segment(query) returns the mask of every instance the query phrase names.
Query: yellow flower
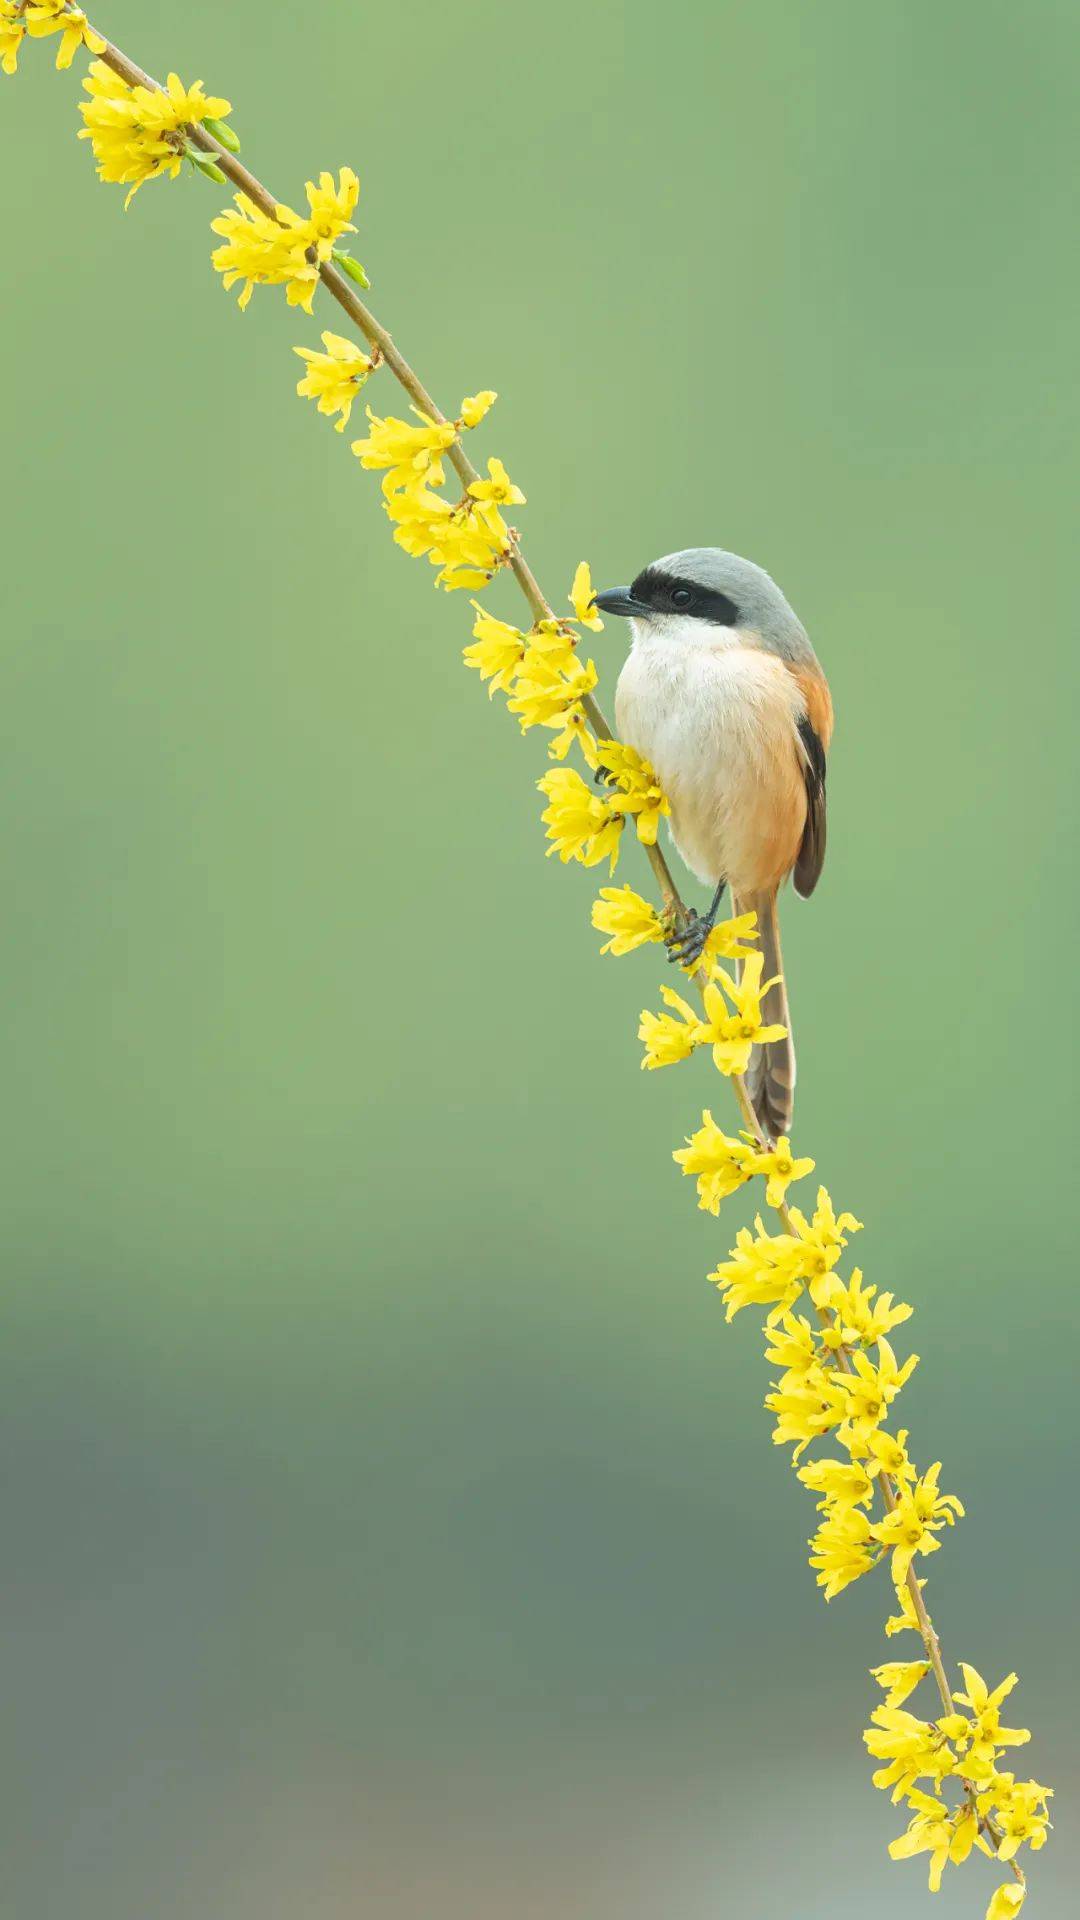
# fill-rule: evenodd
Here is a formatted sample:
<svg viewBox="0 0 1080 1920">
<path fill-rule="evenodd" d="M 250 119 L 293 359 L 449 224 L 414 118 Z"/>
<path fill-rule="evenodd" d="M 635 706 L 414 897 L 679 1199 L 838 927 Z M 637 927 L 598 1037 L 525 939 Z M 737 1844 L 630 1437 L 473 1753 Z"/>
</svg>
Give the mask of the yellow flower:
<svg viewBox="0 0 1080 1920">
<path fill-rule="evenodd" d="M 721 1201 L 750 1179 L 755 1169 L 752 1163 L 755 1156 L 752 1145 L 744 1138 L 735 1139 L 728 1136 L 716 1125 L 709 1110 L 704 1110 L 701 1128 L 688 1137 L 685 1147 L 674 1151 L 673 1157 L 686 1176 L 697 1178 L 699 1208 L 718 1215 Z"/>
<path fill-rule="evenodd" d="M 335 424 L 336 431 L 342 432 L 349 419 L 354 399 L 372 371 L 373 362 L 355 343 L 330 331 L 324 331 L 321 336 L 326 351 L 322 353 L 303 347 L 292 349 L 306 363 L 307 371 L 296 386 L 298 395 L 316 400 L 319 413 L 326 415 L 340 413 L 341 417 Z"/>
<path fill-rule="evenodd" d="M 492 457 L 487 462 L 489 479 L 473 481 L 468 488 L 469 494 L 478 501 L 498 505 L 525 504 L 525 496 L 518 487 L 511 482 L 503 464 L 499 459 Z"/>
<path fill-rule="evenodd" d="M 310 210 L 307 216 L 299 216 L 286 206 L 277 206 L 278 217 L 284 224 L 303 230 L 307 246 L 314 246 L 319 262 L 324 264 L 331 259 L 335 243 L 343 233 L 356 231 L 349 219 L 357 204 L 360 189 L 358 177 L 350 167 L 340 169 L 338 184 L 328 170 L 321 172 L 317 186 L 309 180 L 305 188 Z"/>
<path fill-rule="evenodd" d="M 789 1234 L 767 1235 L 759 1216 L 755 1221 L 756 1235 L 741 1228 L 728 1261 L 720 1264 L 709 1276 L 722 1292 L 729 1322 L 744 1306 L 766 1304 L 783 1311 L 791 1306 L 803 1290 L 799 1241 Z M 699 1038 L 706 1037 L 699 1027 Z"/>
<path fill-rule="evenodd" d="M 797 1476 L 804 1485 L 823 1496 L 818 1510 L 838 1513 L 846 1508 L 867 1505 L 872 1498 L 874 1489 L 872 1480 L 858 1463 L 827 1458 L 814 1461 L 798 1470 Z"/>
<path fill-rule="evenodd" d="M 0 66 L 5 74 L 12 76 L 17 72 L 18 55 L 26 30 L 21 6 L 14 0 L 0 0 Z"/>
<path fill-rule="evenodd" d="M 435 584 L 448 590 L 473 589 L 486 585 L 494 571 L 510 557 L 510 535 L 496 505 L 468 496 L 454 505 L 432 490 L 444 482 L 442 456 L 457 439 L 457 423 L 437 421 L 415 409 L 420 426 L 392 417 L 381 419 L 368 410 L 369 434 L 351 447 L 366 469 L 383 471 L 384 506 L 396 526 L 394 540 L 413 556 L 426 556 L 437 569 Z"/>
<path fill-rule="evenodd" d="M 620 813 L 634 816 L 638 839 L 645 845 L 655 845 L 660 819 L 671 811 L 653 768 L 634 749 L 610 738 L 600 743 L 598 751 L 599 764 L 612 775 L 618 790 L 608 795 L 611 806 Z"/>
<path fill-rule="evenodd" d="M 997 1752 L 1006 1747 L 1026 1744 L 1031 1736 L 1027 1729 L 1002 1727 L 1000 1723 L 1000 1705 L 1017 1684 L 1017 1674 L 1011 1673 L 994 1691 L 990 1692 L 980 1674 L 971 1666 L 961 1662 L 966 1691 L 955 1695 L 956 1701 L 971 1708 L 970 1741 L 966 1756 L 970 1769 L 977 1772 L 992 1771 Z"/>
<path fill-rule="evenodd" d="M 675 1151 L 673 1156 L 686 1175 L 698 1177 L 699 1208 L 717 1214 L 722 1200 L 755 1175 L 763 1175 L 767 1179 L 766 1200 L 771 1207 L 782 1204 L 788 1184 L 813 1170 L 814 1162 L 809 1159 L 798 1161 L 792 1159 L 789 1140 L 782 1138 L 774 1150 L 766 1152 L 758 1148 L 754 1134 L 745 1131 L 739 1139 L 729 1138 L 716 1125 L 707 1109 L 703 1114 L 703 1127 L 688 1138 L 685 1148 Z"/>
<path fill-rule="evenodd" d="M 473 627 L 474 645 L 464 647 L 463 657 L 467 665 L 479 671 L 481 679 L 488 682 L 489 699 L 496 690 L 509 691 L 524 657 L 526 642 L 524 633 L 487 612 L 477 601 L 472 601 L 478 617 Z"/>
<path fill-rule="evenodd" d="M 803 1276 L 809 1284 L 811 1296 L 817 1306 L 821 1306 L 820 1291 L 831 1284 L 832 1270 L 851 1233 L 863 1230 L 861 1223 L 847 1211 L 836 1216 L 828 1190 L 822 1186 L 818 1190 L 816 1207 L 812 1220 L 808 1222 L 799 1208 L 790 1208 L 790 1216 L 803 1247 Z"/>
<path fill-rule="evenodd" d="M 170 73 L 164 90 L 129 85 L 100 60 L 94 60 L 83 85 L 90 98 L 79 106 L 85 123 L 78 136 L 91 141 L 99 177 L 105 182 L 131 184 L 125 206 L 144 182 L 163 173 L 176 177 L 187 155 L 189 129 L 209 119 L 220 120 L 232 110 L 227 100 L 203 94 L 201 81 L 186 89 L 175 73 Z"/>
<path fill-rule="evenodd" d="M 570 710 L 563 718 L 560 731 L 548 747 L 549 759 L 565 760 L 572 745 L 577 744 L 590 768 L 596 769 L 598 743 L 590 728 L 584 710 L 579 707 Z"/>
<path fill-rule="evenodd" d="M 25 27 L 20 16 L 16 11 L 13 0 L 0 0 L 0 66 L 6 75 L 13 76 L 17 73 L 18 55 L 25 33 Z"/>
<path fill-rule="evenodd" d="M 611 936 L 601 947 L 600 952 L 620 957 L 649 942 L 660 942 L 663 937 L 663 930 L 658 916 L 652 906 L 627 884 L 621 888 L 603 887 L 592 908 L 591 921 L 595 929 Z"/>
<path fill-rule="evenodd" d="M 622 820 L 611 813 L 603 800 L 591 791 L 574 769 L 561 767 L 550 771 L 536 784 L 551 803 L 542 815 L 551 844 L 547 854 L 557 853 L 563 864 L 573 859 L 586 866 L 593 866 L 608 858 L 613 872 L 618 855 Z"/>
<path fill-rule="evenodd" d="M 483 390 L 474 396 L 466 397 L 462 403 L 460 425 L 466 429 L 475 428 L 483 419 L 498 397 L 494 390 Z"/>
<path fill-rule="evenodd" d="M 955 1753 L 937 1728 L 928 1724 L 904 1709 L 880 1706 L 871 1713 L 872 1726 L 864 1732 L 863 1739 L 871 1756 L 889 1762 L 872 1774 L 873 1784 L 883 1790 L 892 1787 L 893 1803 L 908 1796 L 921 1778 L 929 1778 L 939 1783 L 954 1771 Z"/>
<path fill-rule="evenodd" d="M 407 485 L 389 488 L 387 483 L 403 470 L 395 468 L 383 482 L 383 504 L 388 517 L 396 523 L 394 541 L 415 558 L 427 555 L 439 539 L 452 516 L 453 510 L 450 502 L 432 490 L 427 483 L 440 484 L 443 476 L 440 464 L 434 460 L 424 475 L 411 474 Z"/>
<path fill-rule="evenodd" d="M 705 987 L 706 1038 L 713 1048 L 714 1063 L 725 1076 L 745 1074 L 753 1045 L 782 1037 L 787 1030 L 780 1024 L 763 1024 L 761 1000 L 773 980 L 762 983 L 763 955 L 755 951 L 744 962 L 740 981 L 736 983 L 719 968 Z M 728 1011 L 724 996 L 731 1002 L 733 1012 Z"/>
<path fill-rule="evenodd" d="M 811 1292 L 816 1277 L 838 1259 L 849 1233 L 859 1229 L 859 1223 L 849 1214 L 835 1215 L 827 1191 L 821 1187 L 813 1220 L 809 1222 L 797 1207 L 789 1211 L 796 1232 L 767 1236 L 758 1217 L 756 1240 L 743 1228 L 738 1237 L 736 1250 L 728 1264 L 720 1266 L 712 1276 L 723 1289 L 730 1289 L 728 1319 L 744 1305 L 779 1300 L 789 1307 L 802 1291 L 805 1281 L 811 1281 Z M 773 1287 L 772 1293 L 745 1290 L 749 1282 Z M 852 1392 L 851 1376 L 837 1372 L 835 1378 Z M 703 1027 L 698 1040 L 707 1044 L 713 1030 Z"/>
<path fill-rule="evenodd" d="M 529 634 L 529 654 L 526 661 L 526 670 L 530 669 L 535 660 L 543 660 L 547 665 L 568 671 L 577 657 L 575 637 L 563 623 L 553 619 L 544 619 L 535 623 Z"/>
<path fill-rule="evenodd" d="M 382 484 L 386 493 L 408 488 L 425 476 L 441 485 L 442 471 L 438 456 L 452 445 L 457 436 L 454 423 L 436 422 L 418 412 L 419 427 L 391 416 L 379 418 L 368 408 L 369 433 L 366 438 L 352 442 L 352 450 L 366 470 L 386 470 L 387 477 Z M 437 468 L 437 478 L 431 471 Z"/>
<path fill-rule="evenodd" d="M 873 1475 L 883 1473 L 895 1481 L 906 1481 L 915 1477 L 915 1469 L 907 1454 L 908 1429 L 901 1429 L 895 1437 L 881 1428 L 866 1433 L 867 1456 L 867 1471 Z"/>
<path fill-rule="evenodd" d="M 483 587 L 509 556 L 508 532 L 496 510 L 482 508 L 469 499 L 430 524 L 434 539 L 428 558 L 439 569 L 434 584 L 448 591 Z"/>
<path fill-rule="evenodd" d="M 877 1290 L 874 1285 L 863 1287 L 861 1270 L 855 1268 L 846 1287 L 832 1272 L 825 1276 L 815 1296 L 816 1305 L 834 1314 L 835 1323 L 829 1337 L 835 1345 L 873 1345 L 912 1315 L 912 1307 L 901 1303 L 893 1307 L 893 1295 L 889 1292 L 880 1294 L 875 1301 Z"/>
<path fill-rule="evenodd" d="M 682 972 L 691 977 L 702 971 L 710 979 L 716 971 L 716 962 L 721 959 L 743 959 L 753 953 L 757 934 L 757 912 L 749 912 L 717 923 L 707 936 L 704 948 L 697 959 L 682 967 Z"/>
<path fill-rule="evenodd" d="M 640 1018 L 639 1037 L 646 1048 L 641 1064 L 644 1069 L 652 1069 L 677 1063 L 689 1057 L 697 1043 L 699 1024 L 695 1011 L 672 989 L 662 985 L 661 995 L 668 1005 L 676 1010 L 674 1014 L 656 1014 L 644 1009 Z"/>
<path fill-rule="evenodd" d="M 998 1888 L 992 1897 L 987 1909 L 986 1920 L 1015 1920 L 1015 1916 L 1021 1911 L 1026 1895 L 1026 1887 L 1020 1882 L 1007 1882 Z"/>
<path fill-rule="evenodd" d="M 926 1475 L 911 1486 L 900 1488 L 895 1508 L 873 1526 L 874 1538 L 892 1552 L 892 1576 L 896 1586 L 906 1577 L 915 1553 L 926 1554 L 937 1550 L 940 1544 L 934 1536 L 946 1525 L 951 1526 L 965 1513 L 961 1502 L 954 1496 L 943 1495 L 936 1484 L 941 1464 L 936 1462 Z M 864 1357 L 857 1354 L 856 1363 Z"/>
<path fill-rule="evenodd" d="M 869 1452 L 872 1435 L 886 1415 L 889 1406 L 901 1390 L 918 1363 L 918 1356 L 910 1355 L 901 1369 L 889 1341 L 882 1339 L 878 1347 L 878 1363 L 875 1367 L 863 1352 L 853 1353 L 851 1372 L 835 1371 L 832 1376 L 838 1391 L 846 1396 L 844 1439 L 853 1455 L 860 1456 Z M 906 1573 L 905 1567 L 893 1574 L 897 1585 Z"/>
<path fill-rule="evenodd" d="M 909 1585 L 906 1581 L 896 1587 L 896 1598 L 900 1610 L 898 1614 L 889 1618 L 885 1624 L 885 1632 L 888 1637 L 893 1637 L 899 1632 L 908 1630 L 921 1631 Z M 926 1586 L 926 1579 L 917 1582 L 920 1591 Z"/>
<path fill-rule="evenodd" d="M 794 1159 L 788 1136 L 780 1136 L 773 1150 L 767 1152 L 755 1151 L 751 1172 L 765 1176 L 767 1181 L 766 1202 L 770 1207 L 777 1208 L 783 1204 L 789 1185 L 814 1171 L 815 1163 L 811 1158 Z"/>
<path fill-rule="evenodd" d="M 518 717 L 522 733 L 538 725 L 561 726 L 566 718 L 597 685 L 597 672 L 593 661 L 583 662 L 573 655 L 566 666 L 551 664 L 545 656 L 529 649 L 515 683 L 513 696 L 508 703 L 510 711 Z"/>
<path fill-rule="evenodd" d="M 331 260 L 336 240 L 346 231 L 354 231 L 347 218 L 355 206 L 359 191 L 358 178 L 350 168 L 342 168 L 337 186 L 330 172 L 321 173 L 319 183 L 306 182 L 309 214 L 302 216 L 283 203 L 276 204 L 274 217 L 265 213 L 242 193 L 235 196 L 236 211 L 226 210 L 211 223 L 212 230 L 222 236 L 224 244 L 213 251 L 212 263 L 228 288 L 243 281 L 239 304 L 245 308 L 255 285 L 285 285 L 288 304 L 301 306 L 310 314 L 320 266 Z"/>
<path fill-rule="evenodd" d="M 26 31 L 34 39 L 60 32 L 62 36 L 55 63 L 58 70 L 69 68 L 79 47 L 84 45 L 93 53 L 99 54 L 105 51 L 106 42 L 88 23 L 85 12 L 77 6 L 67 4 L 67 0 L 28 0 L 23 13 Z M 0 17 L 0 40 L 2 40 L 4 22 Z M 15 13 L 17 8 L 6 9 L 5 13 Z"/>
<path fill-rule="evenodd" d="M 811 1542 L 810 1566 L 816 1570 L 817 1584 L 823 1588 L 827 1602 L 872 1568 L 875 1563 L 869 1524 L 865 1514 L 856 1507 L 848 1506 L 831 1510 Z"/>
<path fill-rule="evenodd" d="M 996 1774 L 988 1789 L 978 1794 L 976 1804 L 980 1815 L 993 1817 L 1003 1836 L 995 1857 L 1005 1862 L 1014 1858 L 1020 1846 L 1026 1843 L 1036 1852 L 1045 1844 L 1049 1820 L 1046 1802 L 1053 1794 L 1034 1780 L 1018 1783 L 1010 1772 Z"/>
<path fill-rule="evenodd" d="M 772 1438 L 775 1445 L 794 1445 L 793 1459 L 797 1461 L 811 1442 L 837 1426 L 842 1418 L 843 1404 L 823 1370 L 815 1363 L 798 1376 L 793 1370 L 766 1397 L 764 1405 L 777 1416 Z M 750 1303 L 740 1296 L 736 1305 L 729 1308 L 728 1319 L 738 1307 Z M 785 1326 L 793 1316 L 784 1312 L 776 1316 Z M 755 1284 L 748 1280 L 747 1287 Z"/>
<path fill-rule="evenodd" d="M 281 224 L 256 206 L 244 193 L 234 195 L 237 212 L 227 209 L 211 223 L 212 231 L 222 236 L 224 243 L 213 250 L 212 263 L 227 290 L 242 282 L 238 303 L 242 310 L 248 306 L 255 285 L 284 285 L 289 306 L 299 305 L 310 314 L 318 277 L 318 265 L 309 256 L 302 228 Z"/>
<path fill-rule="evenodd" d="M 891 1708 L 902 1706 L 930 1671 L 930 1662 L 921 1660 L 912 1662 L 891 1662 L 883 1664 L 871 1670 L 872 1675 L 886 1691 L 885 1706 Z"/>
<path fill-rule="evenodd" d="M 909 1803 L 915 1810 L 915 1815 L 906 1832 L 889 1845 L 889 1854 L 895 1860 L 911 1857 L 920 1852 L 930 1852 L 929 1888 L 933 1892 L 939 1891 L 945 1866 L 950 1862 L 961 1863 L 969 1854 L 978 1834 L 978 1821 L 969 1809 L 963 1806 L 954 1813 L 938 1800 L 919 1791 L 909 1794 Z"/>
<path fill-rule="evenodd" d="M 767 1340 L 766 1358 L 775 1365 L 784 1369 L 784 1386 L 798 1385 L 818 1366 L 819 1358 L 814 1332 L 809 1323 L 804 1317 L 785 1312 L 777 1321 L 766 1327 Z"/>
<path fill-rule="evenodd" d="M 591 631 L 603 631 L 603 623 L 596 608 L 590 568 L 588 562 L 582 561 L 576 569 L 570 592 L 570 599 L 576 620 Z"/>
</svg>

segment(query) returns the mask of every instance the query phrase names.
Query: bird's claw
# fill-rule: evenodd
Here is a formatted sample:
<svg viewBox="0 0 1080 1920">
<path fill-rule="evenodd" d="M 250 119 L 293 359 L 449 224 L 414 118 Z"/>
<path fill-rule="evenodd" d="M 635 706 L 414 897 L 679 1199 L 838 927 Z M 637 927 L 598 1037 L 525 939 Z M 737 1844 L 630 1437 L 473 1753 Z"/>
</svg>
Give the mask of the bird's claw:
<svg viewBox="0 0 1080 1920">
<path fill-rule="evenodd" d="M 696 965 L 703 952 L 712 928 L 712 923 L 708 917 L 700 915 L 692 909 L 687 923 L 682 929 L 673 929 L 665 938 L 669 962 L 678 964 L 683 967 Z"/>
</svg>

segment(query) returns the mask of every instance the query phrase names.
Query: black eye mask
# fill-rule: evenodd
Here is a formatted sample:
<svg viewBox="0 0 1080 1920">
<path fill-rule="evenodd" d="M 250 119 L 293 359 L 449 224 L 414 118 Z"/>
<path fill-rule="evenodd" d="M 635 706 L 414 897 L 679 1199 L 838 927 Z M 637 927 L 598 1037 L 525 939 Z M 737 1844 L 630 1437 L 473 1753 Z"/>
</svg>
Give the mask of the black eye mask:
<svg viewBox="0 0 1080 1920">
<path fill-rule="evenodd" d="M 740 622 L 737 605 L 722 591 L 695 583 L 655 568 L 647 568 L 634 579 L 631 591 L 634 600 L 658 613 L 675 613 L 720 626 L 734 626 Z"/>
</svg>

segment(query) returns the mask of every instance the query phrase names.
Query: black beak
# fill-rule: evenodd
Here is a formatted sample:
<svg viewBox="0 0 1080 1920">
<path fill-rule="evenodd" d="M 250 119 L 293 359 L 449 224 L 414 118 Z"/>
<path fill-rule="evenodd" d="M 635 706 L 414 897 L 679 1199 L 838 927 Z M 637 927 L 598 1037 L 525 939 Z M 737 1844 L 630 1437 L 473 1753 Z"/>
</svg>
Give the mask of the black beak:
<svg viewBox="0 0 1080 1920">
<path fill-rule="evenodd" d="M 646 613 L 648 609 L 645 603 L 635 599 L 629 587 L 619 587 L 595 594 L 595 604 L 602 612 L 625 617 L 629 617 Z"/>
</svg>

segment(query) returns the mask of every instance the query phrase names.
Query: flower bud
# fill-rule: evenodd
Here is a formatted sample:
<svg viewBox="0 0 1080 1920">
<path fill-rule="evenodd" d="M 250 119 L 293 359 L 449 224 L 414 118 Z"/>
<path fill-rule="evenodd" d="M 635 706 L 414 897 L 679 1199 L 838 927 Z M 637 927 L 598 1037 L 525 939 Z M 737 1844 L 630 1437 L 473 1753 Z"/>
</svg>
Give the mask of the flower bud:
<svg viewBox="0 0 1080 1920">
<path fill-rule="evenodd" d="M 206 177 L 220 184 L 227 184 L 227 177 L 213 159 L 190 145 L 187 150 L 187 156 L 194 166 Z"/>
<path fill-rule="evenodd" d="M 346 251 L 335 248 L 332 254 L 333 261 L 349 279 L 365 289 L 371 285 L 362 266 Z"/>
<path fill-rule="evenodd" d="M 207 117 L 202 122 L 204 129 L 231 154 L 238 154 L 241 150 L 241 143 L 235 132 L 228 123 L 214 118 Z"/>
</svg>

